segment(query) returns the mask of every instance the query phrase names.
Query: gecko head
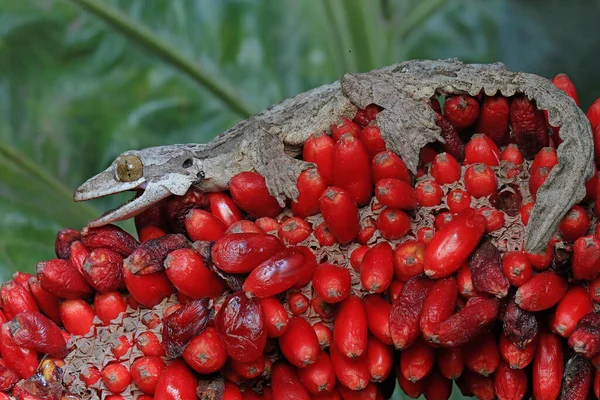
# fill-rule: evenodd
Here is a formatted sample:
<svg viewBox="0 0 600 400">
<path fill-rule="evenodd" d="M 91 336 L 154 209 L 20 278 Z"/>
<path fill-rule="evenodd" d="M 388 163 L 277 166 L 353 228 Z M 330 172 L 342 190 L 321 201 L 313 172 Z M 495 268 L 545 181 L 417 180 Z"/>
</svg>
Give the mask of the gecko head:
<svg viewBox="0 0 600 400">
<path fill-rule="evenodd" d="M 74 201 L 84 201 L 132 190 L 138 191 L 138 195 L 128 202 L 117 208 L 106 213 L 98 219 L 90 222 L 88 226 L 95 227 L 130 218 L 145 210 L 161 200 L 171 195 L 184 195 L 193 184 L 201 182 L 204 178 L 200 160 L 196 159 L 188 147 L 183 144 L 173 146 L 165 146 L 153 147 L 138 151 L 128 151 L 118 156 L 106 170 L 91 178 L 81 185 L 74 194 Z"/>
</svg>

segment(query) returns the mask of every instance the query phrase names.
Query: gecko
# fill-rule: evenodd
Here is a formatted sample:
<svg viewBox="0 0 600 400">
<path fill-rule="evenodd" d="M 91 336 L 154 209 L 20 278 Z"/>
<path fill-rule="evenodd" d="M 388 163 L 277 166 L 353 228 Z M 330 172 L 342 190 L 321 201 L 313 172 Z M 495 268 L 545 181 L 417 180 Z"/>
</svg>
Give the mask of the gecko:
<svg viewBox="0 0 600 400">
<path fill-rule="evenodd" d="M 96 227 L 133 217 L 170 195 L 183 195 L 192 187 L 204 192 L 227 190 L 230 179 L 238 173 L 253 170 L 264 176 L 268 190 L 283 207 L 287 199 L 295 199 L 298 195 L 296 181 L 300 173 L 313 165 L 296 158 L 301 154 L 303 145 L 314 132 L 326 132 L 343 117 L 352 119 L 357 110 L 372 103 L 383 109 L 377 116 L 377 123 L 388 149 L 398 154 L 414 174 L 417 170 L 419 150 L 429 142 L 443 141 L 440 128 L 435 124 L 436 113 L 429 105 L 430 98 L 437 95 L 467 94 L 473 96 L 483 93 L 489 96 L 500 94 L 508 97 L 519 93 L 536 102 L 538 108 L 547 111 L 549 124 L 560 128 L 559 133 L 563 141 L 557 150 L 559 162 L 540 189 L 525 234 L 525 249 L 532 252 L 543 251 L 564 215 L 585 196 L 584 183 L 593 175 L 593 143 L 591 127 L 586 117 L 573 100 L 543 77 L 527 73 L 510 71 L 502 64 L 465 64 L 455 59 L 442 60 L 413 60 L 363 73 L 345 73 L 339 81 L 313 89 L 274 105 L 235 125 L 206 144 L 175 144 L 128 151 L 118 156 L 107 169 L 83 183 L 74 194 L 74 201 L 83 201 L 131 190 L 141 192 L 134 199 L 90 222 L 88 226 Z"/>
</svg>

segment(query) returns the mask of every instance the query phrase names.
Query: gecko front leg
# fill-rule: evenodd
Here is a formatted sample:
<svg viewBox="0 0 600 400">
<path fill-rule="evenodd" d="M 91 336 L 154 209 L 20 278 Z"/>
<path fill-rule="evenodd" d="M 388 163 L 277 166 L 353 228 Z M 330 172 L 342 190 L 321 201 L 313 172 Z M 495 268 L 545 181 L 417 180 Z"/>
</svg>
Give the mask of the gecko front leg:
<svg viewBox="0 0 600 400">
<path fill-rule="evenodd" d="M 289 156 L 285 153 L 285 147 L 283 142 L 281 129 L 275 126 L 268 127 L 262 126 L 257 126 L 253 133 L 244 138 L 242 145 L 242 153 L 248 158 L 250 163 L 257 173 L 261 174 L 265 179 L 268 190 L 278 201 L 281 206 L 285 206 L 285 202 L 287 198 L 296 199 L 299 193 L 296 184 L 298 178 L 301 172 L 309 168 L 314 167 L 314 164 L 293 158 Z"/>
</svg>

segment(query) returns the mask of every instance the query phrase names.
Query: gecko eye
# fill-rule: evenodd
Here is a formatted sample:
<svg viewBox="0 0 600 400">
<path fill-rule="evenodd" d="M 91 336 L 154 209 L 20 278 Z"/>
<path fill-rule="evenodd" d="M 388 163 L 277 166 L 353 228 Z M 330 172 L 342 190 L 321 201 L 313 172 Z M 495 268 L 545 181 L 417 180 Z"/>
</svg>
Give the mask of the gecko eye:
<svg viewBox="0 0 600 400">
<path fill-rule="evenodd" d="M 143 164 L 140 158 L 133 154 L 126 154 L 119 157 L 116 163 L 116 177 L 118 181 L 125 182 L 130 182 L 135 181 L 141 178 L 143 174 Z"/>
</svg>

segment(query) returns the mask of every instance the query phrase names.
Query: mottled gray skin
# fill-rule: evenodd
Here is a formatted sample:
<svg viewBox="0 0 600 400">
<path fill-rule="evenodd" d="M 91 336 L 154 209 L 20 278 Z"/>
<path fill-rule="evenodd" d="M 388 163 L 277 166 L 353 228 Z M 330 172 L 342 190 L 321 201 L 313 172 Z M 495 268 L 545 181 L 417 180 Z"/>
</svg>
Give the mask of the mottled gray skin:
<svg viewBox="0 0 600 400">
<path fill-rule="evenodd" d="M 545 184 L 540 188 L 526 233 L 526 250 L 538 252 L 544 249 L 565 213 L 585 196 L 584 182 L 593 175 L 593 144 L 591 128 L 584 114 L 573 101 L 547 79 L 531 74 L 507 71 L 502 64 L 464 64 L 456 60 L 423 61 L 415 60 L 365 73 L 345 74 L 340 81 L 311 90 L 273 106 L 236 125 L 206 144 L 196 144 L 164 146 L 129 152 L 138 155 L 144 163 L 144 176 L 136 182 L 122 183 L 115 178 L 114 163 L 105 171 L 86 182 L 75 193 L 75 200 L 80 201 L 137 188 L 146 189 L 140 197 L 92 222 L 89 226 L 98 226 L 131 217 L 171 194 L 182 195 L 193 185 L 206 192 L 226 190 L 230 179 L 239 172 L 253 170 L 265 176 L 269 191 L 283 204 L 285 199 L 297 197 L 296 178 L 310 164 L 293 158 L 301 154 L 303 144 L 314 132 L 327 131 L 343 117 L 352 117 L 357 109 L 373 103 L 383 107 L 376 119 L 388 148 L 399 154 L 413 172 L 417 169 L 419 149 L 429 142 L 442 141 L 429 100 L 433 95 L 448 94 L 493 95 L 499 93 L 507 97 L 519 93 L 535 101 L 540 109 L 547 110 L 551 125 L 560 127 L 561 144 L 558 149 L 559 164 L 553 168 Z"/>
</svg>

